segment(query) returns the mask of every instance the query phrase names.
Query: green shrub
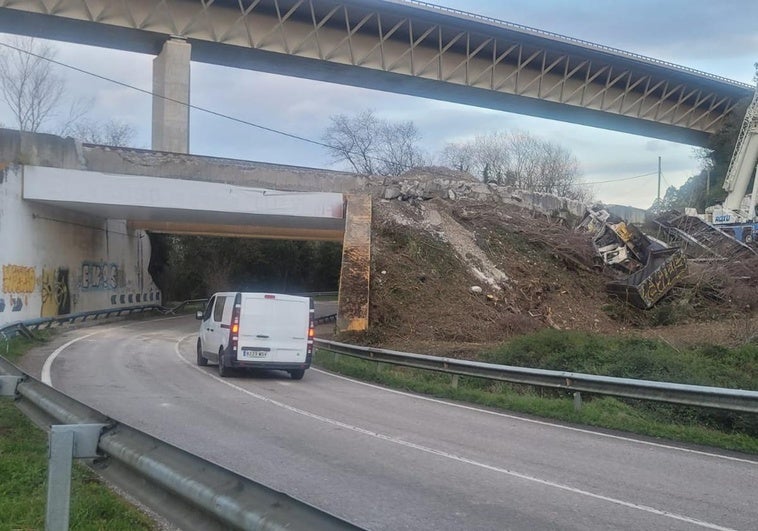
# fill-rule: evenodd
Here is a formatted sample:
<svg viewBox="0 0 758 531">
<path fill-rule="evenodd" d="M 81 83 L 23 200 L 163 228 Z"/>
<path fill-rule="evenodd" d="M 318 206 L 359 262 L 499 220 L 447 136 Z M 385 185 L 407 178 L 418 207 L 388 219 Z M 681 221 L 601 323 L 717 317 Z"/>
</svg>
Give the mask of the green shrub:
<svg viewBox="0 0 758 531">
<path fill-rule="evenodd" d="M 721 387 L 758 390 L 758 345 L 748 344 L 736 349 L 705 345 L 697 348 L 677 350 L 662 342 L 638 338 L 610 338 L 591 333 L 547 329 L 537 333 L 515 339 L 490 352 L 484 353 L 481 358 L 491 363 L 628 378 Z M 661 422 L 695 423 L 729 432 L 735 431 L 757 436 L 758 432 L 758 416 L 646 401 L 624 400 L 628 404 Z"/>
</svg>

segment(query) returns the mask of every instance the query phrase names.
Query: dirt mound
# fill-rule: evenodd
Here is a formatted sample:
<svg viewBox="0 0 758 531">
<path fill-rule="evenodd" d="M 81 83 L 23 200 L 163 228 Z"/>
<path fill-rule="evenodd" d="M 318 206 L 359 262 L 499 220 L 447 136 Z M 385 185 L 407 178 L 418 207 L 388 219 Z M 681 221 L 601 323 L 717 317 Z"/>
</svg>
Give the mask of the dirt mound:
<svg viewBox="0 0 758 531">
<path fill-rule="evenodd" d="M 560 221 L 516 207 L 488 202 L 446 201 L 437 199 L 414 205 L 401 201 L 375 201 L 372 250 L 371 329 L 369 340 L 399 348 L 411 341 L 416 344 L 499 342 L 514 336 L 547 327 L 607 332 L 621 327 L 605 314 L 602 307 L 608 300 L 603 288 L 607 277 L 594 270 L 594 253 L 588 236 L 576 233 Z"/>
<path fill-rule="evenodd" d="M 401 350 L 467 357 L 513 337 L 546 328 L 641 336 L 664 340 L 675 346 L 710 342 L 731 346 L 758 337 L 755 309 L 758 304 L 758 276 L 754 272 L 757 264 L 690 264 L 689 273 L 669 295 L 649 310 L 640 310 L 611 297 L 604 288 L 608 280 L 618 275 L 598 262 L 589 234 L 575 231 L 566 221 L 533 210 L 503 203 L 493 198 L 448 200 L 439 198 L 423 201 L 374 199 L 373 223 L 370 331 L 356 340 Z"/>
</svg>

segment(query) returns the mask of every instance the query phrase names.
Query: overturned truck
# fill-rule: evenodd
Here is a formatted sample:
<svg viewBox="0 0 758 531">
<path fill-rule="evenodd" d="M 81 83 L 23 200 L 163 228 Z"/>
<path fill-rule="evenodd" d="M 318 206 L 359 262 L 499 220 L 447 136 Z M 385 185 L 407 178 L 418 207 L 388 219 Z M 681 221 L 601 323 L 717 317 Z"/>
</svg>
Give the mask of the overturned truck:
<svg viewBox="0 0 758 531">
<path fill-rule="evenodd" d="M 601 208 L 594 207 L 587 210 L 577 229 L 586 231 L 591 234 L 594 247 L 602 263 L 610 267 L 618 273 L 618 278 L 607 283 L 606 290 L 620 298 L 642 309 L 648 309 L 659 301 L 687 271 L 686 258 L 680 249 L 667 247 L 664 243 L 649 237 L 644 234 L 635 226 Z"/>
</svg>

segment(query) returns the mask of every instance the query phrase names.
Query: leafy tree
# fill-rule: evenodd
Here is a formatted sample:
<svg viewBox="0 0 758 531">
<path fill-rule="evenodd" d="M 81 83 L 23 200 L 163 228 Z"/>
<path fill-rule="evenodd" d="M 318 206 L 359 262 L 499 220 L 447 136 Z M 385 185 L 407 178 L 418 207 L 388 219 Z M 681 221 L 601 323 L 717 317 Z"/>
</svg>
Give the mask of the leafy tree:
<svg viewBox="0 0 758 531">
<path fill-rule="evenodd" d="M 395 123 L 377 118 L 372 110 L 366 110 L 354 116 L 342 114 L 335 115 L 330 118 L 331 123 L 323 135 L 323 141 L 335 162 L 347 162 L 355 172 L 366 175 L 397 176 L 412 168 L 425 165 L 425 157 L 419 146 L 420 135 L 412 121 Z"/>
</svg>

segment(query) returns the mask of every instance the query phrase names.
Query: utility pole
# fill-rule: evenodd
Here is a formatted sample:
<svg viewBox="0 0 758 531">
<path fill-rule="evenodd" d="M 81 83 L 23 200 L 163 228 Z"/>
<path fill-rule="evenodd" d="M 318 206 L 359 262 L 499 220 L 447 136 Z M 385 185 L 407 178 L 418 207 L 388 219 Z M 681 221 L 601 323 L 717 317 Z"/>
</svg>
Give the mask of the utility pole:
<svg viewBox="0 0 758 531">
<path fill-rule="evenodd" d="M 708 198 L 710 193 L 710 169 L 706 169 L 706 198 Z"/>
<path fill-rule="evenodd" d="M 661 177 L 661 156 L 659 156 L 658 159 L 658 180 L 657 195 L 658 203 L 660 203 L 660 199 Z"/>
</svg>

